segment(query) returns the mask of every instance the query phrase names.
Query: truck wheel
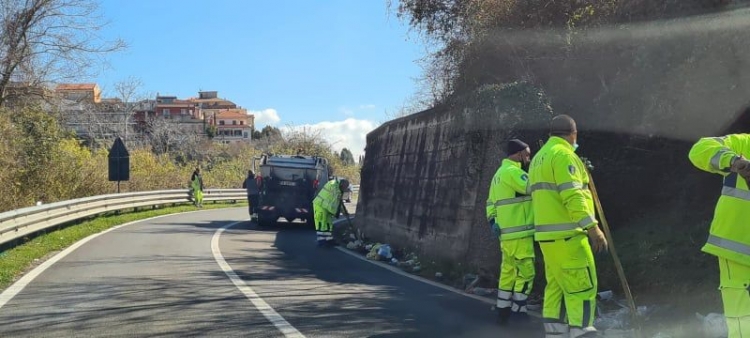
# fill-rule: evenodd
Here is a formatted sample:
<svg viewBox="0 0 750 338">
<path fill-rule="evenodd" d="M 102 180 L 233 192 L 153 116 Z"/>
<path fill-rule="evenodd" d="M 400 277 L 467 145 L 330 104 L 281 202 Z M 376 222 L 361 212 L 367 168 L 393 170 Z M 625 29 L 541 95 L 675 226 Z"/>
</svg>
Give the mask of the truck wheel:
<svg viewBox="0 0 750 338">
<path fill-rule="evenodd" d="M 264 227 L 269 227 L 272 225 L 272 221 L 271 219 L 267 217 L 263 217 L 259 216 L 257 222 L 259 227 L 266 228 Z"/>
</svg>

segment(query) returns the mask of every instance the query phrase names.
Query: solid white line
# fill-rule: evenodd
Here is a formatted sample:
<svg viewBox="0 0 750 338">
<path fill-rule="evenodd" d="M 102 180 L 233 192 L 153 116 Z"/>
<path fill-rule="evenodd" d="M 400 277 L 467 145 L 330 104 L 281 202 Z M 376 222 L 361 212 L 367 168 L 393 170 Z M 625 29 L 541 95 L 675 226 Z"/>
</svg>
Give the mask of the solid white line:
<svg viewBox="0 0 750 338">
<path fill-rule="evenodd" d="M 461 290 L 432 280 L 406 272 L 398 268 L 381 262 L 370 260 L 363 256 L 349 250 L 343 247 L 338 246 L 335 248 L 346 254 L 361 260 L 365 261 L 383 268 L 402 276 L 437 287 L 450 292 L 477 300 L 493 306 L 496 304 L 494 300 L 473 294 L 467 293 Z M 528 314 L 532 316 L 541 318 L 541 315 L 535 312 L 529 310 Z M 345 221 L 346 220 L 338 220 L 334 222 L 334 226 Z"/>
<path fill-rule="evenodd" d="M 162 215 L 140 220 L 134 221 L 113 227 L 101 232 L 89 236 L 75 243 L 41 264 L 25 275 L 5 290 L 0 295 L 0 309 L 12 299 L 37 277 L 54 264 L 68 255 L 89 241 L 95 238 L 120 228 L 137 223 L 149 221 L 160 218 L 165 217 L 191 213 L 199 211 L 191 211 L 180 213 Z"/>
<path fill-rule="evenodd" d="M 339 251 L 356 258 L 376 265 L 399 275 L 407 277 L 430 285 L 436 287 L 464 296 L 478 300 L 491 305 L 496 304 L 493 300 L 473 294 L 469 294 L 452 287 L 427 279 L 426 278 L 408 273 L 398 268 L 381 262 L 369 260 L 364 257 L 345 248 L 340 247 L 336 247 Z"/>
<path fill-rule="evenodd" d="M 249 286 L 240 278 L 226 261 L 221 253 L 219 245 L 219 240 L 222 233 L 227 229 L 245 221 L 240 221 L 229 224 L 217 230 L 214 235 L 211 242 L 211 248 L 215 259 L 222 270 L 234 284 L 269 321 L 284 334 L 285 337 L 304 338 L 306 337 L 295 328 L 278 313 L 274 309 L 255 293 L 253 289 Z"/>
</svg>

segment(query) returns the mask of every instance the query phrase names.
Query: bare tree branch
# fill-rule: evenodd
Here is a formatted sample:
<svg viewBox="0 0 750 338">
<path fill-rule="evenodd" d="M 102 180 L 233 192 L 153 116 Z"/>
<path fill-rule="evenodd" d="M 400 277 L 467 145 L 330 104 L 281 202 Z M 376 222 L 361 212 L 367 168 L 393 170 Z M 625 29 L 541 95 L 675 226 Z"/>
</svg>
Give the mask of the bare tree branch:
<svg viewBox="0 0 750 338">
<path fill-rule="evenodd" d="M 4 104 L 8 87 L 12 81 L 21 81 L 28 83 L 42 84 L 56 77 L 60 78 L 79 77 L 92 74 L 96 58 L 124 48 L 126 44 L 121 40 L 105 41 L 97 34 L 106 24 L 98 13 L 98 2 L 94 0 L 3 0 L 0 4 L 0 105 Z"/>
</svg>

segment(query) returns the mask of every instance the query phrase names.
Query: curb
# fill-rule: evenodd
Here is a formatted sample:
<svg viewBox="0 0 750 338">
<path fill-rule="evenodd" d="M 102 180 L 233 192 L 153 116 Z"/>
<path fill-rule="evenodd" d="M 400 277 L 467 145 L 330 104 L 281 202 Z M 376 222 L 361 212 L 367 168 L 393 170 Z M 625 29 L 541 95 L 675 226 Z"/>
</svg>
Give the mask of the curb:
<svg viewBox="0 0 750 338">
<path fill-rule="evenodd" d="M 414 280 L 434 286 L 450 292 L 480 301 L 489 305 L 495 306 L 495 302 L 491 299 L 473 294 L 466 293 L 464 291 L 445 284 L 440 283 L 417 275 L 411 274 L 400 269 L 382 262 L 369 260 L 363 256 L 346 248 L 341 246 L 334 247 L 341 252 L 356 258 L 370 263 L 402 276 L 410 278 Z M 526 312 L 531 316 L 538 318 L 542 318 L 541 314 L 535 311 L 530 310 Z M 345 223 L 347 219 L 338 219 L 333 222 L 334 227 L 341 223 Z M 353 215 L 350 219 L 354 219 Z"/>
</svg>

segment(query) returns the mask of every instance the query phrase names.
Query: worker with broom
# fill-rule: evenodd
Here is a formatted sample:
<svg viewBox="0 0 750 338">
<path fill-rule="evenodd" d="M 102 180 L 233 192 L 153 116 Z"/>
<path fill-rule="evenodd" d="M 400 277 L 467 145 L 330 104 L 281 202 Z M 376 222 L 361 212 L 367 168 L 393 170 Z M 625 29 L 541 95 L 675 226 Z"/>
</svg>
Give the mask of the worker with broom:
<svg viewBox="0 0 750 338">
<path fill-rule="evenodd" d="M 567 336 L 571 338 L 584 337 L 595 337 L 597 333 L 593 325 L 595 315 L 597 288 L 597 275 L 592 249 L 597 252 L 607 250 L 607 241 L 596 220 L 594 201 L 588 188 L 589 178 L 584 164 L 575 152 L 577 148 L 577 129 L 575 121 L 567 115 L 558 115 L 551 120 L 549 139 L 531 161 L 529 175 L 535 231 L 535 240 L 539 243 L 544 259 L 547 284 L 544 293 L 543 314 L 545 332 L 547 338 Z"/>
<path fill-rule="evenodd" d="M 750 163 L 747 159 L 750 155 L 750 134 L 733 134 L 721 137 L 705 137 L 696 142 L 689 153 L 689 158 L 693 165 L 701 170 L 723 176 L 723 187 L 717 203 L 707 242 L 703 247 L 702 251 L 718 257 L 720 276 L 720 288 L 728 330 L 728 338 L 750 337 L 750 232 L 748 226 L 750 215 Z"/>
</svg>

